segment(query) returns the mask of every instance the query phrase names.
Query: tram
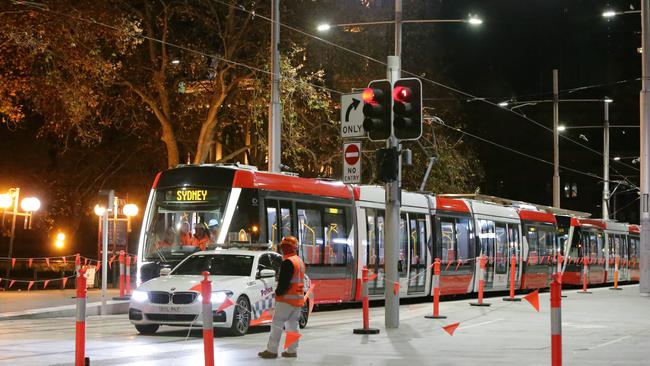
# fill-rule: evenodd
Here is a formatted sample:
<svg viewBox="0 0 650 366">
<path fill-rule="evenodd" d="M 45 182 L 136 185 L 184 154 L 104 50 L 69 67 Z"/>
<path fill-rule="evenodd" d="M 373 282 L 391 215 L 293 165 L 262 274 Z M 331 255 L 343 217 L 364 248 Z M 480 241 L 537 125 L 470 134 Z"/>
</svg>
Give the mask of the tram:
<svg viewBox="0 0 650 366">
<path fill-rule="evenodd" d="M 173 267 L 195 251 L 227 246 L 276 248 L 284 235 L 295 235 L 300 241 L 299 254 L 305 263 L 308 276 L 315 285 L 314 302 L 318 304 L 358 301 L 361 295 L 361 271 L 364 266 L 377 275 L 369 284 L 370 298 L 383 298 L 386 287 L 384 272 L 384 187 L 347 185 L 333 180 L 305 178 L 287 174 L 262 172 L 253 167 L 236 165 L 184 165 L 161 172 L 155 178 L 144 213 L 138 248 L 137 284 L 158 276 L 162 268 Z M 586 255 L 596 264 L 590 269 L 589 280 L 592 284 L 612 281 L 610 259 L 618 255 L 621 281 L 638 280 L 638 226 L 589 219 L 584 214 L 479 195 L 439 195 L 403 192 L 400 219 L 400 235 L 398 268 L 400 297 L 423 297 L 432 295 L 432 263 L 436 257 L 442 260 L 441 293 L 445 295 L 473 293 L 478 289 L 478 256 L 488 257 L 485 291 L 503 291 L 509 289 L 510 257 L 516 256 L 516 289 L 534 289 L 548 286 L 552 273 L 558 270 L 565 272 L 565 283 L 579 284 L 577 259 Z M 567 259 L 562 267 L 557 264 L 558 253 Z M 202 237 L 201 246 L 196 244 L 195 237 Z"/>
</svg>

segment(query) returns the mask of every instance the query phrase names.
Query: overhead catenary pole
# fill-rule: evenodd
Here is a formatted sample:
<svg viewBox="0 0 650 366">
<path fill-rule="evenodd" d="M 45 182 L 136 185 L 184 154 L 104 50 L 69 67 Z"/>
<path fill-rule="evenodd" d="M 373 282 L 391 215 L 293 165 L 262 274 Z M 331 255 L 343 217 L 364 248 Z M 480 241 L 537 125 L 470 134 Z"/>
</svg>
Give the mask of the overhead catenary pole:
<svg viewBox="0 0 650 366">
<path fill-rule="evenodd" d="M 640 95 L 640 187 L 641 194 L 640 215 L 641 232 L 640 255 L 640 294 L 644 296 L 650 296 L 650 201 L 650 103 L 650 59 L 647 54 L 650 50 L 650 38 L 648 33 L 650 30 L 650 0 L 641 0 L 642 56 L 642 89 Z"/>
<path fill-rule="evenodd" d="M 280 172 L 281 168 L 281 116 L 280 93 L 280 58 L 279 51 L 280 35 L 279 0 L 272 0 L 271 43 L 271 83 L 272 87 L 271 92 L 271 103 L 269 107 L 268 136 L 268 170 L 271 172 Z"/>
<path fill-rule="evenodd" d="M 13 196 L 12 195 L 13 205 L 12 222 L 11 227 L 9 244 L 8 253 L 8 257 L 11 258 L 13 257 L 13 246 L 15 238 L 16 219 L 18 215 L 18 208 L 19 200 L 20 188 L 15 188 Z M 11 266 L 7 265 L 6 276 L 8 278 L 11 272 Z"/>
<path fill-rule="evenodd" d="M 393 290 L 398 288 L 399 280 L 398 265 L 399 257 L 400 191 L 401 169 L 398 169 L 398 176 L 396 180 L 385 184 L 386 215 L 385 260 L 385 326 L 388 328 L 399 328 L 399 291 Z M 392 85 L 400 77 L 401 61 L 401 36 L 402 0 L 395 0 L 395 56 L 388 56 L 388 64 L 387 77 Z M 392 134 L 387 143 L 387 147 L 391 149 L 399 149 L 399 142 Z M 391 112 L 391 127 L 393 124 L 393 116 Z M 391 111 L 392 109 L 392 96 L 389 96 L 391 103 Z M 399 161 L 401 159 L 398 154 Z"/>
<path fill-rule="evenodd" d="M 559 164 L 559 101 L 558 70 L 554 68 L 553 73 L 553 130 L 554 162 L 553 185 L 553 196 L 552 205 L 557 208 L 560 208 L 560 187 Z"/>
<path fill-rule="evenodd" d="M 609 146 L 610 142 L 609 131 L 609 106 L 610 102 L 609 102 L 608 98 L 605 98 L 604 105 L 604 127 L 603 140 L 604 144 L 603 153 L 603 174 L 604 180 L 603 184 L 602 201 L 602 218 L 606 220 L 609 219 L 609 198 L 610 194 L 609 183 L 609 160 L 610 150 Z"/>
</svg>

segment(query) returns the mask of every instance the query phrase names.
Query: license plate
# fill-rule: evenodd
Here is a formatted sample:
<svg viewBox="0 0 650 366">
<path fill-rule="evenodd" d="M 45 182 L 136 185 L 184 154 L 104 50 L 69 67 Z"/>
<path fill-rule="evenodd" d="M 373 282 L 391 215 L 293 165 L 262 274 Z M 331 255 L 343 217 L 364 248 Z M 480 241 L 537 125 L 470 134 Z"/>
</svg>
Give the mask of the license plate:
<svg viewBox="0 0 650 366">
<path fill-rule="evenodd" d="M 164 312 L 180 312 L 180 307 L 170 306 L 159 306 L 159 311 Z"/>
</svg>

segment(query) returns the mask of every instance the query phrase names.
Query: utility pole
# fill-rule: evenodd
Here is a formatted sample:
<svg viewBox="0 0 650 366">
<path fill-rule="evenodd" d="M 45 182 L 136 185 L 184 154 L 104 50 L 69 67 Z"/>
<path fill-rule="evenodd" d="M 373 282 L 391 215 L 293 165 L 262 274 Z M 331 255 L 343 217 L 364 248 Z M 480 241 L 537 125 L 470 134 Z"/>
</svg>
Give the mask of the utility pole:
<svg viewBox="0 0 650 366">
<path fill-rule="evenodd" d="M 642 58 L 642 89 L 640 95 L 640 187 L 641 194 L 640 213 L 641 234 L 640 253 L 640 294 L 643 296 L 650 296 L 650 210 L 649 206 L 650 188 L 650 82 L 650 58 L 647 57 L 650 50 L 650 38 L 648 34 L 650 30 L 650 0 L 641 0 Z"/>
<path fill-rule="evenodd" d="M 553 130 L 554 162 L 553 185 L 553 196 L 552 205 L 557 208 L 560 208 L 560 187 L 559 164 L 559 101 L 558 70 L 554 68 L 553 73 Z"/>
<path fill-rule="evenodd" d="M 108 221 L 109 210 L 115 210 L 118 208 L 114 206 L 114 190 L 107 191 L 107 205 L 102 218 L 102 257 L 101 268 L 102 272 L 101 275 L 102 279 L 101 298 L 101 302 L 100 315 L 108 315 L 107 302 L 108 297 L 107 292 L 108 270 Z"/>
<path fill-rule="evenodd" d="M 13 205 L 12 221 L 11 228 L 9 245 L 8 252 L 8 257 L 11 258 L 13 257 L 13 247 L 15 236 L 16 219 L 18 215 L 18 206 L 19 202 L 20 188 L 16 188 L 12 195 Z M 9 278 L 11 271 L 11 266 L 7 265 L 6 277 Z M 3 223 L 4 225 L 4 220 Z"/>
<path fill-rule="evenodd" d="M 281 168 L 281 116 L 280 93 L 280 56 L 279 52 L 280 34 L 280 17 L 279 6 L 280 0 L 272 0 L 271 45 L 271 57 L 272 61 L 271 66 L 271 82 L 272 86 L 271 95 L 271 103 L 269 107 L 268 136 L 268 171 L 273 172 L 280 172 Z"/>
<path fill-rule="evenodd" d="M 385 213 L 386 217 L 385 248 L 385 326 L 388 328 L 399 328 L 399 291 L 394 291 L 395 284 L 399 284 L 398 262 L 399 260 L 399 235 L 401 196 L 400 192 L 401 170 L 401 157 L 399 154 L 399 141 L 392 133 L 387 142 L 387 148 L 398 150 L 398 156 L 399 166 L 397 179 L 391 182 L 385 184 L 385 196 L 386 206 Z M 388 64 L 387 77 L 392 86 L 400 77 L 401 61 L 401 38 L 402 16 L 402 0 L 395 0 L 395 56 L 388 56 Z M 393 114 L 391 111 L 391 126 L 393 126 Z M 388 96 L 392 100 L 392 96 Z"/>
<path fill-rule="evenodd" d="M 606 96 L 604 103 L 604 129 L 603 138 L 604 142 L 603 155 L 603 174 L 604 180 L 603 184 L 602 201 L 602 218 L 606 220 L 609 219 L 609 197 L 610 193 L 609 184 L 609 160 L 610 150 L 609 146 L 610 142 L 609 132 L 610 128 L 609 123 L 609 107 L 610 101 Z"/>
</svg>

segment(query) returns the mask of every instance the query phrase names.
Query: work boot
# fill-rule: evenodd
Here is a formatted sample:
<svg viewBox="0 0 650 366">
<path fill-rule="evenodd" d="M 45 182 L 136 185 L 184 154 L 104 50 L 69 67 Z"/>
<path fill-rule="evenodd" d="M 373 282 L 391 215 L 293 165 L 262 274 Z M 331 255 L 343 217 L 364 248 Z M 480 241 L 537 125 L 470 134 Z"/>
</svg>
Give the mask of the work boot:
<svg viewBox="0 0 650 366">
<path fill-rule="evenodd" d="M 297 356 L 297 352 L 290 352 L 286 351 L 281 353 L 282 357 L 289 358 L 296 358 Z"/>
<path fill-rule="evenodd" d="M 277 353 L 273 353 L 267 350 L 261 352 L 259 352 L 258 355 L 260 358 L 267 359 L 273 359 L 277 358 Z"/>
</svg>

